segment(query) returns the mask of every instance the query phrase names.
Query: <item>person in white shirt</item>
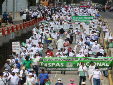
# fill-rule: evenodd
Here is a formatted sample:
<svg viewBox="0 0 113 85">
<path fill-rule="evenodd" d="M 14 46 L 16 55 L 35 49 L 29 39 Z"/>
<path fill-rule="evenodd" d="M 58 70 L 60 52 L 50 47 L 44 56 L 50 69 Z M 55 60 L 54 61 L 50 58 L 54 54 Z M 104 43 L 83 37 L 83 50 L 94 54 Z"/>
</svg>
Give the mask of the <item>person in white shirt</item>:
<svg viewBox="0 0 113 85">
<path fill-rule="evenodd" d="M 29 76 L 26 81 L 26 84 L 33 85 L 35 85 L 36 81 L 34 77 L 31 76 L 34 74 L 30 73 L 29 72 Z"/>
<path fill-rule="evenodd" d="M 67 58 L 66 53 L 64 51 L 63 54 L 61 57 L 62 58 Z"/>
<path fill-rule="evenodd" d="M 8 71 L 8 69 L 5 69 L 5 72 L 3 72 L 3 77 L 5 80 L 7 84 L 8 85 L 9 84 L 8 80 L 8 76 L 11 75 Z M 0 85 L 1 85 L 1 84 L 0 83 Z"/>
<path fill-rule="evenodd" d="M 60 38 L 57 42 L 58 47 L 57 45 L 58 49 L 63 49 L 64 45 L 63 47 L 63 42 L 64 42 L 61 36 Z"/>
<path fill-rule="evenodd" d="M 89 80 L 91 76 L 93 71 L 95 70 L 95 66 L 93 60 L 92 62 L 91 60 L 90 65 L 88 69 L 88 74 Z M 90 82 L 91 85 L 95 85 L 93 83 L 93 78 Z"/>
<path fill-rule="evenodd" d="M 23 22 L 26 22 L 26 15 L 28 14 L 24 13 L 22 17 L 23 17 Z"/>
<path fill-rule="evenodd" d="M 8 78 L 8 81 L 10 81 L 10 85 L 20 85 L 19 78 L 16 74 L 15 76 L 15 72 L 12 71 L 12 76 L 11 74 Z"/>
<path fill-rule="evenodd" d="M 69 53 L 69 57 L 75 57 L 75 54 L 73 50 L 70 52 Z"/>
<path fill-rule="evenodd" d="M 85 57 L 84 53 L 83 55 L 81 50 L 80 49 L 79 54 L 76 55 L 76 57 Z"/>
<path fill-rule="evenodd" d="M 0 73 L 0 85 L 9 85 L 6 83 L 6 79 L 3 77 L 3 73 Z"/>
<path fill-rule="evenodd" d="M 56 52 L 56 57 L 61 57 L 63 53 L 60 51 L 60 50 L 59 48 L 57 54 Z"/>
<path fill-rule="evenodd" d="M 28 72 L 32 73 L 32 75 L 35 79 L 37 82 L 37 75 L 35 74 L 33 69 L 29 69 L 31 70 Z"/>
<path fill-rule="evenodd" d="M 26 68 L 24 67 L 23 65 L 22 70 L 20 70 L 20 77 L 21 85 L 23 85 L 25 83 L 28 76 L 28 71 L 24 69 Z"/>
<path fill-rule="evenodd" d="M 56 45 L 56 50 L 57 48 L 57 38 L 58 34 L 55 30 L 52 34 L 52 42 L 55 47 Z"/>
<path fill-rule="evenodd" d="M 84 64 L 84 62 L 81 62 L 81 66 L 79 66 L 78 70 L 80 78 L 80 80 L 79 85 L 81 85 L 82 79 L 83 81 L 84 82 L 85 82 L 87 74 L 87 68 Z"/>
<path fill-rule="evenodd" d="M 107 27 L 108 28 L 104 22 L 104 26 L 102 26 L 103 31 L 104 35 L 104 39 L 105 37 Z"/>
<path fill-rule="evenodd" d="M 33 68 L 36 73 L 37 77 L 38 76 L 38 72 L 39 64 L 39 58 L 35 55 L 37 54 L 35 54 L 32 65 L 33 65 Z"/>
<path fill-rule="evenodd" d="M 101 72 L 100 72 L 98 67 L 95 67 L 95 69 L 92 73 L 91 77 L 90 78 L 90 82 L 93 77 L 93 81 L 94 85 L 100 85 L 100 80 L 103 80 Z"/>
</svg>

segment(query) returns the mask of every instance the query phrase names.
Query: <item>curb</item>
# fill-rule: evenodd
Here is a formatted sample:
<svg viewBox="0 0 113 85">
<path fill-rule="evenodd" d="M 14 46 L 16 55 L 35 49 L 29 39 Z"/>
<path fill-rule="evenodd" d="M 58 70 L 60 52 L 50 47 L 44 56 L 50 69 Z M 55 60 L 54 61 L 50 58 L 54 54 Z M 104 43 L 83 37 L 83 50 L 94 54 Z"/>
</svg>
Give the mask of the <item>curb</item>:
<svg viewBox="0 0 113 85">
<path fill-rule="evenodd" d="M 108 71 L 108 77 L 109 85 L 113 85 L 113 80 L 112 82 L 111 73 L 109 69 Z M 105 19 L 107 22 L 109 28 L 108 29 L 110 30 L 111 34 L 112 34 L 109 24 L 106 18 Z M 105 41 L 104 40 L 105 45 L 106 45 Z M 107 53 L 107 49 L 105 49 L 106 51 Z M 103 18 L 102 15 L 101 17 Z M 106 47 L 107 46 L 105 46 L 105 47 Z M 108 53 L 107 54 L 108 56 Z"/>
<path fill-rule="evenodd" d="M 111 77 L 111 73 L 109 69 L 108 71 L 108 75 L 109 85 L 113 85 L 112 78 Z"/>
<path fill-rule="evenodd" d="M 18 20 L 16 21 L 12 21 L 15 22 L 24 21 L 22 20 Z"/>
</svg>

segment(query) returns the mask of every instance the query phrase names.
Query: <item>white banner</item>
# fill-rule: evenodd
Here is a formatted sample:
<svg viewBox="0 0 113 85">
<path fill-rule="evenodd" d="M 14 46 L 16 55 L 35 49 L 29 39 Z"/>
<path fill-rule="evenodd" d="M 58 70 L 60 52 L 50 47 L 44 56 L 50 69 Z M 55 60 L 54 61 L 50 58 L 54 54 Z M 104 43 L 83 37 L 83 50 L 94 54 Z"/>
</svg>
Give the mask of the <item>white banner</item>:
<svg viewBox="0 0 113 85">
<path fill-rule="evenodd" d="M 20 42 L 12 42 L 12 51 L 15 52 L 17 53 L 15 54 L 19 54 L 20 52 Z"/>
</svg>

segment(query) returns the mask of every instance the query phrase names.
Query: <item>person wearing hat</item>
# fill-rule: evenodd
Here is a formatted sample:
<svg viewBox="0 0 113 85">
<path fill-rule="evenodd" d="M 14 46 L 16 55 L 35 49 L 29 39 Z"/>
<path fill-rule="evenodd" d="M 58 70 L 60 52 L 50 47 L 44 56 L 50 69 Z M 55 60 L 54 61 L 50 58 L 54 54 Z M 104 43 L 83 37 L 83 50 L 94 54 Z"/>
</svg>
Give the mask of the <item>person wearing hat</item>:
<svg viewBox="0 0 113 85">
<path fill-rule="evenodd" d="M 65 32 L 62 26 L 60 30 L 59 29 L 60 37 L 64 38 L 63 37 Z"/>
<path fill-rule="evenodd" d="M 15 59 L 15 63 L 12 64 L 18 66 L 16 68 L 21 70 L 21 65 L 18 61 L 18 59 Z"/>
<path fill-rule="evenodd" d="M 11 75 L 8 71 L 8 69 L 5 69 L 4 73 L 3 71 L 3 76 L 6 81 L 7 85 L 9 85 L 8 78 L 9 75 Z"/>
<path fill-rule="evenodd" d="M 109 41 L 107 40 L 106 42 L 108 51 L 108 55 L 110 58 L 113 54 L 112 50 L 113 52 L 113 38 L 111 37 L 109 37 Z"/>
<path fill-rule="evenodd" d="M 85 57 L 85 56 L 82 52 L 80 49 L 79 54 L 76 55 L 76 57 Z"/>
<path fill-rule="evenodd" d="M 86 80 L 87 72 L 87 68 L 84 64 L 84 62 L 81 62 L 81 65 L 78 69 L 79 74 L 80 78 L 80 80 L 79 85 L 81 85 L 82 79 L 84 83 Z"/>
<path fill-rule="evenodd" d="M 14 55 L 9 55 L 10 59 L 9 58 L 10 62 L 11 66 L 14 62 L 15 64 L 15 60 L 13 56 Z"/>
<path fill-rule="evenodd" d="M 49 77 L 47 73 L 46 74 L 44 69 L 42 69 L 41 72 L 38 77 L 38 83 L 40 80 L 40 85 L 45 85 L 45 84 L 48 80 L 50 83 L 50 81 Z"/>
<path fill-rule="evenodd" d="M 32 62 L 33 61 L 29 60 L 29 56 L 25 56 L 27 57 L 24 59 L 27 59 L 22 62 L 22 68 L 24 65 L 27 71 L 28 69 L 28 72 L 30 68 L 31 70 L 33 68 L 32 63 Z"/>
<path fill-rule="evenodd" d="M 59 78 L 58 77 L 58 82 L 54 85 L 58 85 L 60 82 L 60 85 L 63 85 L 63 83 L 61 83 L 61 79 Z"/>
<path fill-rule="evenodd" d="M 89 80 L 91 76 L 93 71 L 95 70 L 95 66 L 93 60 L 92 62 L 91 60 L 90 65 L 88 69 L 88 74 Z M 91 85 L 93 85 L 93 78 L 90 82 Z"/>
<path fill-rule="evenodd" d="M 57 44 L 58 49 L 64 50 L 62 49 L 64 48 L 63 43 L 64 41 L 62 37 L 59 37 L 61 38 L 57 41 L 56 45 Z"/>
<path fill-rule="evenodd" d="M 7 59 L 5 64 L 4 65 L 3 71 L 4 73 L 5 69 L 8 69 L 8 72 L 12 73 L 11 72 L 11 66 L 10 61 L 11 60 Z"/>
<path fill-rule="evenodd" d="M 52 34 L 52 42 L 54 46 L 56 46 L 56 50 L 57 49 L 57 45 L 56 45 L 57 41 L 58 34 L 55 30 Z"/>
<path fill-rule="evenodd" d="M 49 53 L 49 56 L 54 57 L 52 50 L 51 52 L 49 48 L 48 47 L 46 51 L 45 52 L 47 57 L 47 53 Z"/>
<path fill-rule="evenodd" d="M 96 85 L 100 85 L 100 80 L 103 80 L 102 76 L 101 71 L 100 72 L 98 67 L 95 67 L 95 70 L 93 71 L 91 76 L 89 80 L 91 81 L 92 77 L 93 79 L 93 84 Z"/>
<path fill-rule="evenodd" d="M 31 70 L 28 72 L 32 73 L 32 75 L 35 79 L 37 82 L 37 75 L 35 74 L 33 69 L 29 69 Z"/>
<path fill-rule="evenodd" d="M 20 77 L 21 85 L 23 85 L 25 83 L 28 76 L 28 71 L 24 69 L 26 68 L 24 67 L 23 65 L 22 70 L 20 70 Z"/>
<path fill-rule="evenodd" d="M 86 85 L 86 83 L 84 82 L 82 82 L 82 85 Z"/>
<path fill-rule="evenodd" d="M 57 54 L 56 52 L 56 57 L 61 57 L 63 54 L 60 50 L 59 48 Z"/>
<path fill-rule="evenodd" d="M 26 80 L 26 84 L 31 85 L 35 85 L 36 81 L 36 79 L 34 78 L 32 73 L 29 73 L 29 76 Z"/>
<path fill-rule="evenodd" d="M 3 73 L 0 73 L 0 85 L 7 85 L 6 79 L 3 77 Z"/>
<path fill-rule="evenodd" d="M 20 85 L 19 77 L 17 75 L 16 76 L 14 71 L 13 70 L 12 73 L 8 78 L 8 81 L 10 81 L 10 85 Z"/>
<path fill-rule="evenodd" d="M 70 83 L 67 85 L 77 85 L 75 84 L 74 84 L 74 80 L 72 79 L 70 79 Z"/>
</svg>

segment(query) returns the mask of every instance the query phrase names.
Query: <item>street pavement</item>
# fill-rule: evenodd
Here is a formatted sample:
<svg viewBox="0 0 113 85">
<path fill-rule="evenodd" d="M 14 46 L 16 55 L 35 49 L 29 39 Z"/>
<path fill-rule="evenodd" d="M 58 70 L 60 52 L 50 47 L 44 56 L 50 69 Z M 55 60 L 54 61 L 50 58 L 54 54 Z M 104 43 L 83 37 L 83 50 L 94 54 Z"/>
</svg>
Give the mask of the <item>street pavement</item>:
<svg viewBox="0 0 113 85">
<path fill-rule="evenodd" d="M 112 32 L 113 34 L 113 12 L 105 11 L 107 12 L 100 12 L 100 13 L 102 17 L 107 19 L 108 22 Z M 113 70 L 111 70 L 111 75 L 113 75 Z M 112 78 L 112 82 L 113 80 L 113 76 L 111 76 Z M 112 55 L 112 57 L 113 57 L 113 56 Z"/>
<path fill-rule="evenodd" d="M 74 83 L 77 85 L 79 85 L 79 79 L 80 81 L 79 77 L 79 73 L 78 75 L 77 71 L 66 71 L 65 75 L 60 73 L 62 72 L 60 71 L 52 71 L 51 75 L 50 73 L 49 75 L 51 83 L 51 85 L 55 85 L 55 83 L 57 83 L 58 78 L 61 78 L 61 83 L 62 81 L 63 85 L 68 85 L 70 81 L 70 79 L 74 79 Z M 109 85 L 108 78 L 103 76 L 102 85 Z M 89 81 L 89 80 L 88 76 L 85 83 L 87 84 L 85 85 L 91 85 Z M 75 46 L 75 43 L 74 45 L 75 40 L 72 42 L 74 43 L 70 45 L 73 50 Z M 57 51 L 59 50 L 57 49 L 54 49 L 53 53 L 55 57 Z M 47 44 L 45 44 L 44 47 L 44 52 L 45 52 L 47 48 Z M 43 58 L 45 55 L 45 53 L 43 53 Z M 74 39 L 76 38 L 72 38 Z M 53 47 L 55 48 L 55 46 Z"/>
</svg>

